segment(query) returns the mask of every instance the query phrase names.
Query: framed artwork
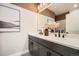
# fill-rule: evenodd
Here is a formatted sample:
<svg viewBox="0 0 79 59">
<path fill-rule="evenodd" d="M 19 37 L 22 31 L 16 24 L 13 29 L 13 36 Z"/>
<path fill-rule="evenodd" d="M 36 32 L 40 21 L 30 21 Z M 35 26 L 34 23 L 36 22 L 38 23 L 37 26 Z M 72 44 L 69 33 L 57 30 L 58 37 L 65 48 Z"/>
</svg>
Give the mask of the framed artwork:
<svg viewBox="0 0 79 59">
<path fill-rule="evenodd" d="M 0 32 L 20 32 L 20 10 L 9 7 L 4 5 L 0 5 Z"/>
</svg>

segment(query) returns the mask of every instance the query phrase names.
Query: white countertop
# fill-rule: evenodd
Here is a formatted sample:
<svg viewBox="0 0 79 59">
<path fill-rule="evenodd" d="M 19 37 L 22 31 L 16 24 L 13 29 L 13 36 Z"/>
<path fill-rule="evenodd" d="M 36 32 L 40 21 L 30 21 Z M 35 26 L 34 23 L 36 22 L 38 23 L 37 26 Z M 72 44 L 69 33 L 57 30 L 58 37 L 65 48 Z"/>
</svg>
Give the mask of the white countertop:
<svg viewBox="0 0 79 59">
<path fill-rule="evenodd" d="M 69 37 L 61 38 L 55 37 L 51 35 L 52 36 L 47 36 L 41 35 L 37 33 L 33 32 L 31 32 L 28 34 L 42 39 L 47 40 L 51 42 L 52 42 L 65 46 L 73 48 L 79 50 L 79 38 L 75 38 Z"/>
</svg>

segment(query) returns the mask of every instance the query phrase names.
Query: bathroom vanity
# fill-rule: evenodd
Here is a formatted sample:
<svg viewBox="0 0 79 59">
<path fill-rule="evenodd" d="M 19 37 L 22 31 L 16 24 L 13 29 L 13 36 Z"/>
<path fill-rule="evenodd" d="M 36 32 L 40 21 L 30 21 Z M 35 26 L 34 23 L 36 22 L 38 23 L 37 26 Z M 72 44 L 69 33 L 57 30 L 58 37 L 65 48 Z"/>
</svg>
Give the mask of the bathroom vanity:
<svg viewBox="0 0 79 59">
<path fill-rule="evenodd" d="M 33 55 L 33 56 L 78 56 L 79 55 L 79 43 L 78 42 L 79 42 L 79 40 L 77 39 L 74 40 L 74 39 L 71 39 L 71 38 L 57 38 L 52 36 L 44 36 L 44 35 L 41 35 L 37 33 L 29 33 L 28 38 L 29 38 L 29 51 L 31 55 Z M 76 41 L 77 40 L 77 41 Z"/>
</svg>

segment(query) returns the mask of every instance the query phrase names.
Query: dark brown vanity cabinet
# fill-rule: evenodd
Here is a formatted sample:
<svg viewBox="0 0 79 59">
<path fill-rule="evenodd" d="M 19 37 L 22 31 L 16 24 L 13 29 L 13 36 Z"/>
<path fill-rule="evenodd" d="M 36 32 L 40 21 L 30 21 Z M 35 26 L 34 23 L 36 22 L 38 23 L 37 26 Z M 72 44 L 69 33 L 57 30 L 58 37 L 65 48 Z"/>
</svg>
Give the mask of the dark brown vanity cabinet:
<svg viewBox="0 0 79 59">
<path fill-rule="evenodd" d="M 41 45 L 38 47 L 40 47 L 39 50 L 39 55 L 42 56 L 58 56 L 60 55 L 56 53 L 45 47 Z"/>
<path fill-rule="evenodd" d="M 29 46 L 30 54 L 34 56 L 38 56 L 39 54 L 39 48 L 38 43 L 37 43 L 30 39 L 29 42 Z"/>
<path fill-rule="evenodd" d="M 64 46 L 59 44 L 53 43 L 55 42 L 50 42 L 46 40 L 39 38 L 29 35 L 29 50 L 31 55 L 36 56 L 78 56 L 79 55 L 79 51 L 75 49 L 73 49 L 69 47 Z"/>
<path fill-rule="evenodd" d="M 31 55 L 36 56 L 58 56 L 58 54 L 57 54 L 54 52 L 53 52 L 47 48 L 41 45 L 34 41 L 30 39 L 29 42 L 29 50 Z"/>
</svg>

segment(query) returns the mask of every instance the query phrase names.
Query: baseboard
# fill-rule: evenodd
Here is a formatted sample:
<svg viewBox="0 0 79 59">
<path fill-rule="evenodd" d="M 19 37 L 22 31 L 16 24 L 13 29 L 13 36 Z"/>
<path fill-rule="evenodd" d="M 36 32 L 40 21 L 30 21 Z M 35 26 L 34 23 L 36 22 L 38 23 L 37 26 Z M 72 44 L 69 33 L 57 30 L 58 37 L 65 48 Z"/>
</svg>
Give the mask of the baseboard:
<svg viewBox="0 0 79 59">
<path fill-rule="evenodd" d="M 20 56 L 24 54 L 29 52 L 29 50 L 25 50 L 25 51 L 18 52 L 10 55 L 8 56 Z"/>
</svg>

